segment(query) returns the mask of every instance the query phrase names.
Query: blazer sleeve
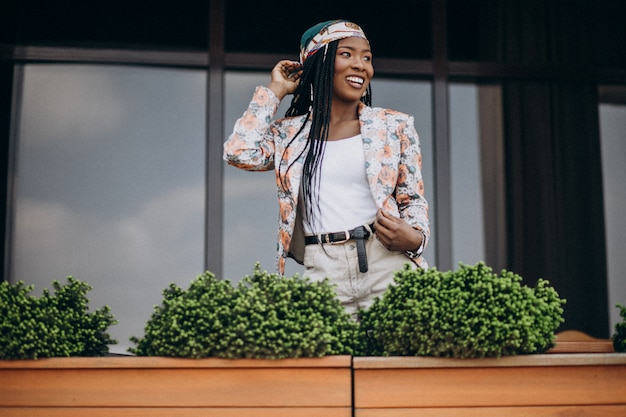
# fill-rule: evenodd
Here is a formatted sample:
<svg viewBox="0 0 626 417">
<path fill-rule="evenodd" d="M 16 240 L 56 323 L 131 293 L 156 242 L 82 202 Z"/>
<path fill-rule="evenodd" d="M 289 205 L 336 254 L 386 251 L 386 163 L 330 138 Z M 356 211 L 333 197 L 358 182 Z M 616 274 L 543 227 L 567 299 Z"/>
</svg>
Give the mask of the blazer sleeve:
<svg viewBox="0 0 626 417">
<path fill-rule="evenodd" d="M 414 126 L 414 118 L 407 114 L 405 123 L 401 123 L 398 127 L 398 134 L 401 142 L 400 157 L 395 197 L 401 217 L 410 225 L 422 231 L 425 239 L 424 246 L 427 244 L 430 236 L 430 230 L 428 210 L 428 203 L 424 195 L 424 184 L 421 171 L 422 167 L 422 158 L 419 137 Z"/>
<path fill-rule="evenodd" d="M 253 171 L 266 171 L 274 168 L 274 155 L 275 151 L 274 130 L 271 126 L 271 122 L 278 108 L 280 101 L 272 91 L 263 86 L 258 86 L 255 90 L 253 97 L 246 111 L 236 122 L 232 133 L 224 144 L 223 159 L 229 164 L 242 169 Z"/>
</svg>

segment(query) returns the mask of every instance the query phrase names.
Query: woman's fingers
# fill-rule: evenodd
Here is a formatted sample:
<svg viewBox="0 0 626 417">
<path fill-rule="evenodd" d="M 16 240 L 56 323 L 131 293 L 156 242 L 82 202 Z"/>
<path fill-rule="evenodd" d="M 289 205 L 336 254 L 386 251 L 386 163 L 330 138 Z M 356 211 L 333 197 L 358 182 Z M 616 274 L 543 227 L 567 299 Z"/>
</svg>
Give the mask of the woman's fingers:
<svg viewBox="0 0 626 417">
<path fill-rule="evenodd" d="M 282 80 L 286 81 L 290 81 L 297 75 L 298 79 L 301 72 L 301 67 L 299 63 L 295 61 L 283 60 L 278 62 L 274 68 L 273 73 L 279 76 Z"/>
<path fill-rule="evenodd" d="M 299 83 L 301 72 L 301 67 L 300 62 L 288 60 L 282 60 L 275 65 L 271 72 L 271 81 L 268 87 L 282 100 L 286 95 L 291 94 L 295 91 Z"/>
</svg>

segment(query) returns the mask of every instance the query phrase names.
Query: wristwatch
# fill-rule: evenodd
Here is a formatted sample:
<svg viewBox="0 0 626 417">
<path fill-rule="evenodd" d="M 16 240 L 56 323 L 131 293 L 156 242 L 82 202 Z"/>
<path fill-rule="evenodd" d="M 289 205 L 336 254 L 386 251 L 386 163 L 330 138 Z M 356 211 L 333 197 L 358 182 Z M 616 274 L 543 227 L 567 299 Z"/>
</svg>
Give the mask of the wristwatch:
<svg viewBox="0 0 626 417">
<path fill-rule="evenodd" d="M 420 256 L 423 252 L 424 251 L 425 239 L 424 233 L 420 230 L 417 231 L 422 234 L 422 238 L 421 243 L 419 247 L 415 250 L 409 250 L 405 251 L 405 252 L 410 259 L 414 259 Z"/>
</svg>

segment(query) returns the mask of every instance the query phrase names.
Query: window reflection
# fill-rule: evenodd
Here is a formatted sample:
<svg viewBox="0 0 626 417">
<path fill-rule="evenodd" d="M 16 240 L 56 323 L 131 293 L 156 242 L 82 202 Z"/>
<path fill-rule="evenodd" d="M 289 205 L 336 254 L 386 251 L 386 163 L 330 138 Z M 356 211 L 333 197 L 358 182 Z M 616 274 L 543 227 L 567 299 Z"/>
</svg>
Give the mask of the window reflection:
<svg viewBox="0 0 626 417">
<path fill-rule="evenodd" d="M 626 222 L 624 218 L 624 207 L 626 207 L 626 184 L 624 180 L 626 173 L 624 162 L 626 158 L 626 144 L 623 133 L 626 129 L 626 94 L 622 94 L 621 102 L 601 103 L 599 109 L 601 136 L 603 183 L 604 189 L 604 206 L 607 259 L 609 305 L 610 323 L 609 334 L 614 334 L 615 325 L 622 320 L 619 314 L 619 309 L 615 308 L 616 304 L 626 305 L 626 282 L 623 278 L 626 272 L 626 259 L 623 254 L 626 243 Z"/>
<path fill-rule="evenodd" d="M 453 268 L 457 267 L 458 263 L 473 264 L 483 260 L 496 271 L 506 267 L 506 240 L 504 180 L 503 130 L 501 89 L 499 85 L 451 84 L 449 89 L 450 107 L 450 159 L 452 234 L 452 254 Z"/>
<path fill-rule="evenodd" d="M 171 281 L 186 285 L 203 269 L 205 116 L 205 73 L 201 71 L 153 69 L 126 67 L 80 65 L 27 65 L 17 68 L 22 77 L 21 104 L 15 126 L 15 187 L 12 212 L 13 224 L 10 278 L 33 283 L 38 290 L 49 286 L 52 280 L 64 281 L 66 276 L 71 275 L 92 285 L 91 305 L 96 308 L 108 303 L 119 322 L 110 332 L 120 343 L 112 350 L 125 352 L 131 335 L 140 336 L 154 305 L 160 302 L 162 291 Z"/>
<path fill-rule="evenodd" d="M 474 85 L 466 85 L 454 84 L 449 87 L 450 103 L 450 153 L 452 216 L 452 253 L 453 269 L 460 262 L 472 264 L 485 259 L 484 244 L 482 191 L 481 182 L 481 150 L 478 113 L 478 87 Z"/>
</svg>

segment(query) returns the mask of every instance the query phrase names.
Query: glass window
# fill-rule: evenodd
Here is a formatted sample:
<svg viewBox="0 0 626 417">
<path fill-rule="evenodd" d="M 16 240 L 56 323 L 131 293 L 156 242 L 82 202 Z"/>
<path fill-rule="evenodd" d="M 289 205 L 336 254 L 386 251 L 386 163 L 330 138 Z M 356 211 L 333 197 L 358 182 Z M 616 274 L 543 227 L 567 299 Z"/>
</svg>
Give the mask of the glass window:
<svg viewBox="0 0 626 417">
<path fill-rule="evenodd" d="M 596 14 L 595 27 L 597 31 L 595 38 L 594 36 L 595 46 L 594 51 L 599 64 L 606 67 L 614 67 L 623 69 L 626 65 L 626 54 L 623 53 L 626 49 L 626 26 L 624 23 L 624 16 L 626 16 L 626 2 L 617 0 L 599 0 L 594 3 Z"/>
<path fill-rule="evenodd" d="M 88 2 L 65 1 L 21 0 L 14 19 L 20 24 L 17 36 L 17 43 L 40 44 L 60 43 L 73 44 L 87 44 L 92 48 L 94 43 L 102 45 L 120 45 L 124 46 L 151 45 L 192 48 L 205 50 L 208 46 L 208 37 L 209 1 L 189 0 L 178 2 L 156 0 L 110 1 L 96 5 Z"/>
<path fill-rule="evenodd" d="M 446 0 L 448 58 L 455 61 L 487 61 L 517 63 L 537 63 L 556 62 L 587 65 L 592 62 L 605 66 L 623 66 L 626 61 L 626 26 L 623 18 L 626 14 L 626 2 L 618 0 L 587 0 L 563 2 L 551 1 L 539 1 L 532 4 L 522 1 L 478 0 Z"/>
<path fill-rule="evenodd" d="M 621 321 L 616 304 L 626 305 L 626 281 L 624 277 L 626 273 L 626 257 L 624 257 L 624 249 L 626 245 L 626 221 L 624 217 L 624 207 L 626 207 L 626 184 L 624 180 L 626 176 L 626 169 L 624 165 L 626 158 L 626 141 L 624 141 L 624 133 L 626 129 L 626 95 L 622 94 L 622 103 L 601 103 L 599 108 L 601 139 L 605 225 L 607 256 L 607 262 L 610 326 L 609 334 L 614 334 L 615 324 Z"/>
<path fill-rule="evenodd" d="M 483 260 L 497 272 L 506 266 L 506 249 L 504 185 L 504 169 L 501 88 L 497 85 L 451 84 L 449 89 L 450 111 L 450 169 L 451 175 L 452 253 L 453 269 L 460 261 L 469 265 Z"/>
<path fill-rule="evenodd" d="M 478 88 L 474 85 L 466 85 L 452 84 L 449 89 L 450 103 L 450 167 L 451 171 L 452 229 L 453 242 L 452 253 L 453 269 L 460 261 L 471 265 L 485 258 L 484 249 L 483 216 L 481 176 L 480 139 L 478 112 Z"/>
<path fill-rule="evenodd" d="M 503 17 L 498 11 L 503 7 L 494 0 L 469 1 L 465 0 L 447 0 L 447 17 L 448 59 L 462 61 L 497 61 L 499 57 L 498 49 L 501 38 L 498 33 L 500 21 Z"/>
<path fill-rule="evenodd" d="M 20 104 L 14 126 L 15 146 L 14 192 L 12 210 L 12 238 L 10 246 L 10 276 L 12 281 L 23 280 L 39 289 L 50 286 L 52 280 L 64 281 L 70 275 L 94 286 L 89 295 L 94 309 L 109 304 L 119 323 L 111 328 L 111 335 L 120 342 L 111 351 L 125 353 L 131 336 L 140 336 L 155 304 L 160 303 L 162 290 L 172 281 L 185 286 L 203 270 L 205 172 L 205 110 L 206 72 L 198 71 L 86 65 L 26 65 L 16 68 L 22 79 L 17 100 Z"/>
<path fill-rule="evenodd" d="M 275 272 L 278 209 L 275 178 L 274 172 L 248 172 L 226 165 L 224 175 L 224 277 L 236 282 L 242 277 L 251 272 L 256 261 L 260 262 L 262 269 Z M 414 115 L 416 127 L 420 135 L 423 155 L 424 179 L 426 186 L 427 199 L 432 202 L 432 165 L 431 88 L 429 82 L 391 80 L 376 78 L 372 83 L 374 105 L 393 108 Z M 229 135 L 236 120 L 244 112 L 257 85 L 266 85 L 269 81 L 269 73 L 227 72 L 225 78 L 225 133 Z M 303 268 L 289 258 L 286 267 L 286 274 L 302 273 Z M 276 116 L 283 116 L 289 104 L 289 99 L 284 99 Z M 430 245 L 425 254 L 429 261 L 434 262 L 434 245 Z M 431 221 L 434 214 L 431 207 Z"/>
<path fill-rule="evenodd" d="M 316 23 L 337 18 L 348 19 L 362 26 L 372 44 L 375 56 L 382 57 L 421 59 L 428 59 L 432 56 L 431 0 L 399 0 L 385 8 L 385 13 L 375 13 L 372 8 L 358 5 L 353 1 L 331 0 L 322 0 L 303 6 L 303 12 L 294 12 L 293 7 L 270 7 L 264 2 L 252 2 L 245 0 L 230 0 L 225 3 L 225 49 L 229 52 L 244 52 L 289 54 L 285 58 L 297 59 L 300 39 L 304 31 Z"/>
</svg>

